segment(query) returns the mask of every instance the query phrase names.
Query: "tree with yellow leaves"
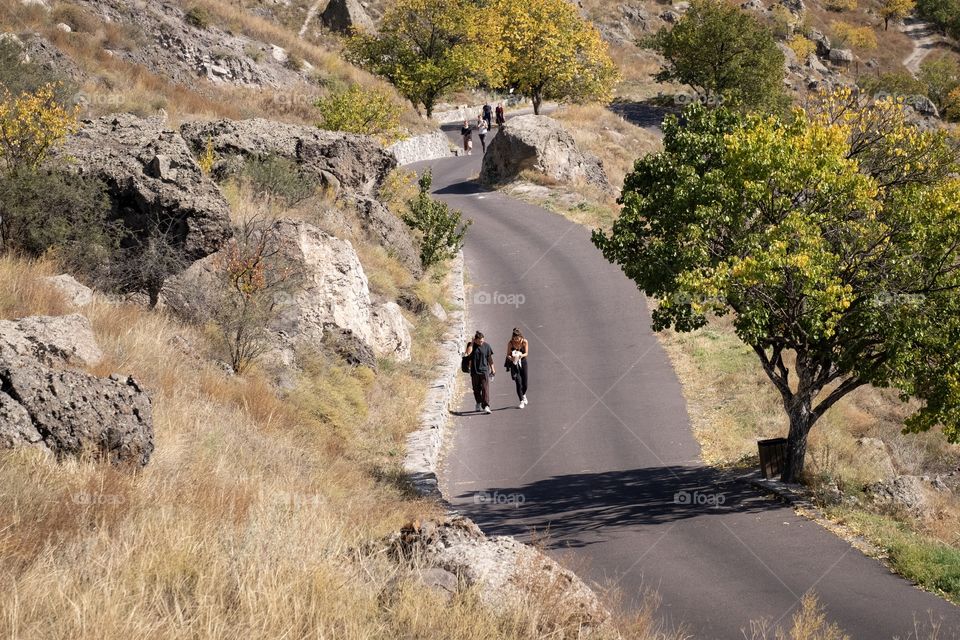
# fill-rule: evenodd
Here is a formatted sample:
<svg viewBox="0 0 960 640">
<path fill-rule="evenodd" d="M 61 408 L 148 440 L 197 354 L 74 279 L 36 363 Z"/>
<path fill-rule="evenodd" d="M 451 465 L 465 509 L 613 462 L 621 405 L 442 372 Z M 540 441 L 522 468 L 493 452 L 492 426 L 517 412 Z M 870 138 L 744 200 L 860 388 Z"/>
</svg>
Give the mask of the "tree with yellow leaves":
<svg viewBox="0 0 960 640">
<path fill-rule="evenodd" d="M 890 20 L 901 20 L 907 17 L 914 9 L 916 5 L 915 0 L 882 0 L 879 9 L 879 14 L 884 20 L 884 30 L 888 30 Z"/>
<path fill-rule="evenodd" d="M 534 113 L 539 114 L 543 100 L 553 100 L 577 102 L 596 101 L 608 101 L 619 78 L 619 74 L 599 33 L 593 25 L 581 17 L 572 3 L 565 0 L 498 0 L 491 10 L 500 17 L 500 36 L 505 67 L 504 72 L 504 85 L 533 100 Z"/>
<path fill-rule="evenodd" d="M 696 103 L 679 118 L 669 117 L 664 125 L 664 151 L 639 159 L 622 192 L 623 209 L 610 233 L 594 232 L 594 243 L 648 294 L 661 300 L 652 316 L 655 330 L 691 331 L 705 325 L 709 315 L 730 315 L 738 337 L 754 351 L 764 372 L 778 391 L 789 420 L 788 451 L 783 481 L 800 482 L 809 431 L 831 406 L 862 385 L 893 388 L 920 401 L 905 427 L 912 432 L 940 425 L 951 442 L 960 442 L 960 183 L 957 160 L 943 131 L 923 131 L 911 125 L 901 105 L 890 99 L 865 104 L 847 88 L 822 97 L 809 111 L 797 110 L 789 117 L 745 115 L 724 107 L 711 111 Z"/>
</svg>

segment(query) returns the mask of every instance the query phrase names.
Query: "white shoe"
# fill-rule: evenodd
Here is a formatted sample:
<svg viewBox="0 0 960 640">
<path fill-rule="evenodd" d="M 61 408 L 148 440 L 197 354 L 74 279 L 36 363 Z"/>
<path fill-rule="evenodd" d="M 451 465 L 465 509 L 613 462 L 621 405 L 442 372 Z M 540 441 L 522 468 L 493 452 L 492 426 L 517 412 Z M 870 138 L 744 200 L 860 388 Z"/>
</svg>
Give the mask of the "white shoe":
<svg viewBox="0 0 960 640">
<path fill-rule="evenodd" d="M 488 404 L 485 409 L 485 413 L 489 414 L 492 413 L 492 410 L 490 406 Z"/>
<path fill-rule="evenodd" d="M 517 408 L 519 409 L 523 409 L 525 407 L 525 403 L 522 401 L 518 404 Z"/>
<path fill-rule="evenodd" d="M 480 412 L 483 411 L 483 408 L 481 404 L 480 403 L 476 403 L 475 410 L 476 412 Z"/>
<path fill-rule="evenodd" d="M 528 403 L 528 400 L 525 394 L 524 394 L 521 402 L 525 405 L 529 404 Z"/>
</svg>

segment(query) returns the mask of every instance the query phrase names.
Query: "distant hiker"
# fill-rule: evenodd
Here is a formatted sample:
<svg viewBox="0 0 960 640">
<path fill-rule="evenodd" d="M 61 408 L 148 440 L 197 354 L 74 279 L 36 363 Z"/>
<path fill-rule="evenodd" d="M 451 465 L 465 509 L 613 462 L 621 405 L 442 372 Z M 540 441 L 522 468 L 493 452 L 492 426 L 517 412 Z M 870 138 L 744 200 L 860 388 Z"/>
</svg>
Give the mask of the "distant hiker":
<svg viewBox="0 0 960 640">
<path fill-rule="evenodd" d="M 489 414 L 491 410 L 489 399 L 489 385 L 495 374 L 492 348 L 486 343 L 483 332 L 477 331 L 472 341 L 467 344 L 464 357 L 469 358 L 469 365 L 473 391 L 476 403 L 476 411 L 484 411 Z"/>
<path fill-rule="evenodd" d="M 472 155 L 472 128 L 470 124 L 467 120 L 464 120 L 462 129 L 461 130 L 461 134 L 463 138 L 463 144 L 464 150 L 468 155 Z"/>
<path fill-rule="evenodd" d="M 491 120 L 493 114 L 493 110 L 490 104 L 484 103 L 482 110 L 482 119 L 485 120 L 488 129 L 492 127 Z"/>
<path fill-rule="evenodd" d="M 482 117 L 478 117 L 477 128 L 478 136 L 480 140 L 483 152 L 485 153 L 486 145 L 486 137 L 488 132 L 489 126 L 488 121 Z"/>
<path fill-rule="evenodd" d="M 496 123 L 498 128 L 502 127 L 505 122 L 505 117 L 504 110 L 502 104 L 498 104 L 495 113 Z"/>
<path fill-rule="evenodd" d="M 507 346 L 507 354 L 505 365 L 510 372 L 511 377 L 515 382 L 519 403 L 518 408 L 522 409 L 529 403 L 526 396 L 528 381 L 528 366 L 529 344 L 522 334 L 519 328 L 514 328 Z"/>
</svg>

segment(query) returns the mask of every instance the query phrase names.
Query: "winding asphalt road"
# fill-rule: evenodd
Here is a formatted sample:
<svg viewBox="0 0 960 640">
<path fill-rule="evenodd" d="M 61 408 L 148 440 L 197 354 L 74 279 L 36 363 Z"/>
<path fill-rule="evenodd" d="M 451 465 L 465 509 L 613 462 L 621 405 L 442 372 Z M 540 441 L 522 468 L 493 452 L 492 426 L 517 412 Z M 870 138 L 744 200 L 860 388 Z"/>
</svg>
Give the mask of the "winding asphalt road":
<svg viewBox="0 0 960 640">
<path fill-rule="evenodd" d="M 638 603 L 645 588 L 656 590 L 662 598 L 661 614 L 675 627 L 681 624 L 697 638 L 742 639 L 750 621 L 765 617 L 787 627 L 803 593 L 815 590 L 830 617 L 858 640 L 914 637 L 915 622 L 942 621 L 941 639 L 960 637 L 960 609 L 918 589 L 814 523 L 794 514 L 792 510 L 703 466 L 689 423 L 679 381 L 651 329 L 645 299 L 619 269 L 607 263 L 590 242 L 588 230 L 559 216 L 475 185 L 481 159 L 478 148 L 474 156 L 443 159 L 413 167 L 433 166 L 435 194 L 474 220 L 465 248 L 468 277 L 468 333 L 483 329 L 496 353 L 498 374 L 491 388 L 493 415 L 474 414 L 472 394 L 464 395 L 441 480 L 446 498 L 488 532 L 544 542 L 548 550 L 585 578 L 619 587 L 628 607 Z M 530 342 L 530 405 L 520 411 L 511 380 L 501 367 L 511 328 L 520 327 Z"/>
</svg>

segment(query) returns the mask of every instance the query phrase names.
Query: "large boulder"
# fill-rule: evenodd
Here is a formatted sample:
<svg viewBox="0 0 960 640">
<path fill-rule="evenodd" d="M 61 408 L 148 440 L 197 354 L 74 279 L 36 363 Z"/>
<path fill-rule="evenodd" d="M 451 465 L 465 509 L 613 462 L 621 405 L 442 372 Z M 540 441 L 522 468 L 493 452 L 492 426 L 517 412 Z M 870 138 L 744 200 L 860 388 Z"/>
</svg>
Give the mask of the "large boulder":
<svg viewBox="0 0 960 640">
<path fill-rule="evenodd" d="M 154 449 L 150 398 L 132 377 L 99 378 L 83 372 L 52 368 L 34 359 L 0 357 L 0 431 L 0 448 L 40 447 L 50 451 L 59 459 L 89 455 L 101 457 L 115 464 L 139 467 L 146 465 Z"/>
<path fill-rule="evenodd" d="M 296 282 L 277 304 L 282 309 L 269 328 L 275 334 L 277 349 L 320 348 L 327 334 L 334 331 L 341 336 L 345 332 L 368 347 L 376 357 L 410 360 L 410 327 L 395 303 L 377 305 L 371 299 L 367 278 L 357 255 L 350 242 L 336 238 L 308 223 L 282 220 L 269 230 L 269 249 L 290 273 L 296 273 Z M 214 298 L 207 293 L 216 289 L 220 280 L 217 271 L 226 258 L 221 254 L 216 254 L 198 262 L 168 282 L 162 295 L 164 304 L 180 314 L 202 320 Z M 350 347 L 356 354 L 355 362 L 365 362 L 364 349 Z"/>
<path fill-rule="evenodd" d="M 376 27 L 373 20 L 358 0 L 330 0 L 325 10 L 321 13 L 320 18 L 323 24 L 330 30 L 349 35 L 356 31 L 361 31 L 369 33 L 376 33 Z"/>
<path fill-rule="evenodd" d="M 215 184 L 204 176 L 183 139 L 175 132 L 165 129 L 163 118 L 141 118 L 128 113 L 84 121 L 80 131 L 67 139 L 65 144 L 55 152 L 53 162 L 78 173 L 101 179 L 107 186 L 115 214 L 133 232 L 145 236 L 158 224 L 189 261 L 202 258 L 217 251 L 231 236 L 229 206 Z"/>
<path fill-rule="evenodd" d="M 417 279 L 422 275 L 423 271 L 418 249 L 405 223 L 396 216 L 380 201 L 371 197 L 359 196 L 352 199 L 352 204 L 356 209 L 358 218 L 362 227 L 370 239 L 384 247 L 408 269 Z"/>
<path fill-rule="evenodd" d="M 89 321 L 85 316 L 74 314 L 65 316 L 34 316 L 12 321 L 0 321 L 0 357 L 8 358 L 23 357 L 32 358 L 48 363 L 56 361 L 88 366 L 99 364 L 103 357 Z"/>
<path fill-rule="evenodd" d="M 225 119 L 211 122 L 193 122 L 182 125 L 180 132 L 197 153 L 211 146 L 219 158 L 278 156 L 292 160 L 323 183 L 331 183 L 330 176 L 334 177 L 339 187 L 355 194 L 374 195 L 382 185 L 386 177 L 396 166 L 396 158 L 371 137 L 323 130 L 316 127 L 280 123 L 264 119 L 253 119 L 237 121 Z"/>
<path fill-rule="evenodd" d="M 93 290 L 79 282 L 72 276 L 68 274 L 59 274 L 61 275 L 46 277 L 45 281 L 53 286 L 61 295 L 66 302 L 74 307 L 82 307 L 92 303 L 94 300 L 94 294 Z"/>
<path fill-rule="evenodd" d="M 874 505 L 883 509 L 890 509 L 903 511 L 915 517 L 924 518 L 929 518 L 934 514 L 937 494 L 948 490 L 944 483 L 938 479 L 925 476 L 903 475 L 873 484 L 866 488 L 866 493 Z"/>
<path fill-rule="evenodd" d="M 480 177 L 482 183 L 490 185 L 508 182 L 525 170 L 532 170 L 543 174 L 552 179 L 565 183 L 580 180 L 604 189 L 611 189 L 599 158 L 581 152 L 572 137 L 558 122 L 546 116 L 524 115 L 509 120 L 489 145 L 483 159 Z"/>
</svg>

